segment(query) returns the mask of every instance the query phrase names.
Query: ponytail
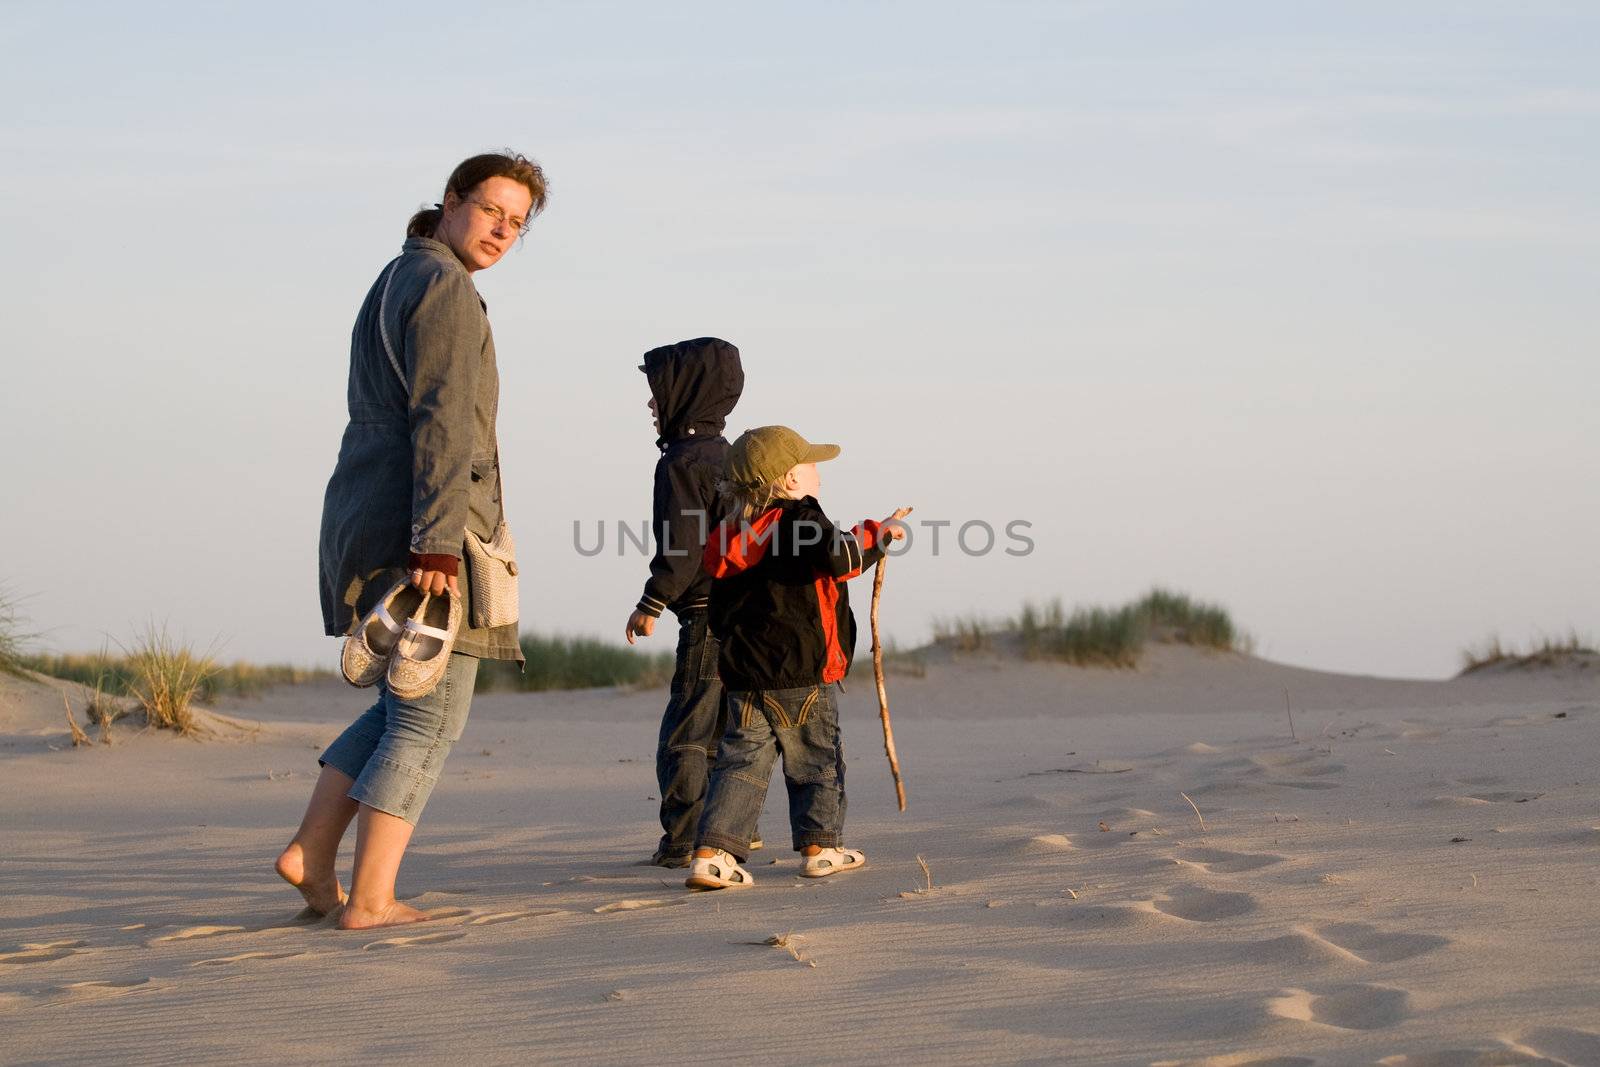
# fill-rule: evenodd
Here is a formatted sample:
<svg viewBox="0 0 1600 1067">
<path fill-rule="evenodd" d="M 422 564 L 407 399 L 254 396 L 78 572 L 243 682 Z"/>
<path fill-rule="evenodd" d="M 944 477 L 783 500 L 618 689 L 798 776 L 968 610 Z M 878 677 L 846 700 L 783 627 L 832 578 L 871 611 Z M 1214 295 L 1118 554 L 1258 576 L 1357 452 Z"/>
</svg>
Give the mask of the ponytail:
<svg viewBox="0 0 1600 1067">
<path fill-rule="evenodd" d="M 411 218 L 407 226 L 406 237 L 432 237 L 443 217 L 442 207 L 437 206 L 417 211 Z"/>
</svg>

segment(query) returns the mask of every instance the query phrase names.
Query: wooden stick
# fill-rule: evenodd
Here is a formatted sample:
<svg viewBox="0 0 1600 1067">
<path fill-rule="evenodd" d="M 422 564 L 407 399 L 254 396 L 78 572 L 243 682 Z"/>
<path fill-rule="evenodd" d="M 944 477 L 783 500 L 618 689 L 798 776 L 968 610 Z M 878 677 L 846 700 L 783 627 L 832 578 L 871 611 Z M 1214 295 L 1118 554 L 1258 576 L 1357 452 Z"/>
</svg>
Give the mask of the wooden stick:
<svg viewBox="0 0 1600 1067">
<path fill-rule="evenodd" d="M 878 560 L 873 585 L 870 613 L 873 664 L 886 754 L 894 781 L 899 811 L 905 812 L 907 806 L 906 793 L 902 779 L 893 736 L 884 677 L 883 657 L 879 631 L 879 605 L 884 582 L 887 557 Z"/>
<path fill-rule="evenodd" d="M 1180 791 L 1180 795 L 1187 801 L 1196 814 L 1200 829 L 1202 833 L 1206 833 L 1206 827 L 1202 816 L 1197 806 L 1189 796 L 1185 793 Z"/>
</svg>

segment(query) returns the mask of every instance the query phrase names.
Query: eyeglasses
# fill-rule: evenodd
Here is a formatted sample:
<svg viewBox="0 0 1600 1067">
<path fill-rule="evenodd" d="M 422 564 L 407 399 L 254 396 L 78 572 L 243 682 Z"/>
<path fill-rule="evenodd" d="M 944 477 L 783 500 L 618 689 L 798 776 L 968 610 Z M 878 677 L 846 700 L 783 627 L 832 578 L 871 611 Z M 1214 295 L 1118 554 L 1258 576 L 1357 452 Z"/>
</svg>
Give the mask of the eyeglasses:
<svg viewBox="0 0 1600 1067">
<path fill-rule="evenodd" d="M 466 202 L 474 204 L 483 214 L 489 218 L 498 226 L 503 224 L 508 225 L 515 229 L 519 236 L 526 236 L 531 224 L 529 220 L 507 215 L 505 211 L 497 205 L 472 197 L 467 197 Z"/>
</svg>

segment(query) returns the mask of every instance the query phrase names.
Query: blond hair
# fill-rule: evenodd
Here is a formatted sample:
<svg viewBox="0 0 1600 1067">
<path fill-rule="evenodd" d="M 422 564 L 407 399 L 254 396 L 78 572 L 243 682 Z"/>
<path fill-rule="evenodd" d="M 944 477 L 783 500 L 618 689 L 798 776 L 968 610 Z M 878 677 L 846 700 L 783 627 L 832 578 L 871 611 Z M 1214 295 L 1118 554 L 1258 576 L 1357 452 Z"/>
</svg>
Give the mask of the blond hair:
<svg viewBox="0 0 1600 1067">
<path fill-rule="evenodd" d="M 717 490 L 722 502 L 725 517 L 742 524 L 765 512 L 781 494 L 783 489 L 782 479 L 766 483 L 744 483 L 725 478 L 717 483 Z"/>
</svg>

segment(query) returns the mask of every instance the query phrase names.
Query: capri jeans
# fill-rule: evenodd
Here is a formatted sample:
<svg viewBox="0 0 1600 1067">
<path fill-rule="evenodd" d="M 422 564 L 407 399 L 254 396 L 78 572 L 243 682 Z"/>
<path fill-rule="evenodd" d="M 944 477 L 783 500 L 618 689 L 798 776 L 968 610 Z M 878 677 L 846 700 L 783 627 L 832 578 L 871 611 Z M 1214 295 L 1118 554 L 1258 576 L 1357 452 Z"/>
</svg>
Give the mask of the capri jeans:
<svg viewBox="0 0 1600 1067">
<path fill-rule="evenodd" d="M 433 691 L 410 702 L 394 696 L 382 682 L 379 699 L 359 717 L 322 753 L 319 763 L 337 769 L 355 780 L 347 795 L 359 803 L 416 824 L 438 780 L 444 760 L 463 733 L 474 690 L 479 659 L 474 656 L 452 652 L 444 677 Z"/>
</svg>

